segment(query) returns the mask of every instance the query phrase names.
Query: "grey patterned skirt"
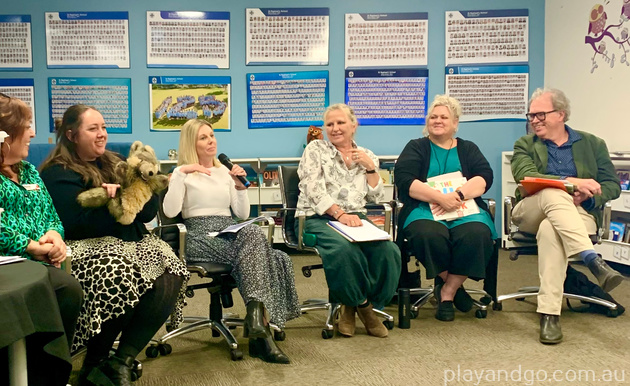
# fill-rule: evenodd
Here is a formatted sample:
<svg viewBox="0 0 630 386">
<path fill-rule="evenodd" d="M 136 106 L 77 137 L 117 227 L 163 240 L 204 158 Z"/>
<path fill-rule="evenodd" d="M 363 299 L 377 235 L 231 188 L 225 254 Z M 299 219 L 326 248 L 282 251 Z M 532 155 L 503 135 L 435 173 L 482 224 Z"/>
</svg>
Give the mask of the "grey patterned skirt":
<svg viewBox="0 0 630 386">
<path fill-rule="evenodd" d="M 293 266 L 290 258 L 286 253 L 272 248 L 268 242 L 263 230 L 255 224 L 249 224 L 236 233 L 223 234 L 216 237 L 209 237 L 207 233 L 221 230 L 236 222 L 230 217 L 226 216 L 191 217 L 184 221 L 188 231 L 187 236 L 186 257 L 189 262 L 209 262 L 229 264 L 233 267 L 232 274 L 245 303 L 254 300 L 262 302 L 270 315 L 270 321 L 282 328 L 286 322 L 300 315 L 300 307 L 295 287 Z"/>
<path fill-rule="evenodd" d="M 67 241 L 67 245 L 72 249 L 72 274 L 80 283 L 84 292 L 84 303 L 77 324 L 72 350 L 73 352 L 86 345 L 89 339 L 100 332 L 102 323 L 124 314 L 125 308 L 136 305 L 142 295 L 152 288 L 154 280 L 166 272 L 179 276 L 185 277 L 171 319 L 174 326 L 178 326 L 183 320 L 182 311 L 187 282 L 190 275 L 185 265 L 173 252 L 170 246 L 155 236 L 146 235 L 140 242 L 127 242 L 111 236 L 90 239 Z"/>
</svg>

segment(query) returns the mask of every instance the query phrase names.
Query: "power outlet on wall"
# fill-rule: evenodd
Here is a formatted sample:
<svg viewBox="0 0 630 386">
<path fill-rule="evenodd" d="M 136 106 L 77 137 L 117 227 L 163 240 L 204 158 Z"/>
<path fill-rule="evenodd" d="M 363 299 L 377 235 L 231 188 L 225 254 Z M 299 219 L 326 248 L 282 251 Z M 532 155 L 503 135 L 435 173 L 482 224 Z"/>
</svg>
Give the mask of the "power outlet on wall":
<svg viewBox="0 0 630 386">
<path fill-rule="evenodd" d="M 621 247 L 619 246 L 614 246 L 613 251 L 613 256 L 620 260 L 621 257 Z"/>
</svg>

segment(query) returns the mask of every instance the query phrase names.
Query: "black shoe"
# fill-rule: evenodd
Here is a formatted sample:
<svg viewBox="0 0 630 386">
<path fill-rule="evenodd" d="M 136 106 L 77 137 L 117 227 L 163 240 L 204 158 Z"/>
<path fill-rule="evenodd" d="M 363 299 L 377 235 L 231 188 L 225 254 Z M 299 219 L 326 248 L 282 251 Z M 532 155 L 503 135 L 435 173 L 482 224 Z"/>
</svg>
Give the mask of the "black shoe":
<svg viewBox="0 0 630 386">
<path fill-rule="evenodd" d="M 134 358 L 130 356 L 124 358 L 120 358 L 116 356 L 112 356 L 97 366 L 88 374 L 87 379 L 90 382 L 95 385 L 102 386 L 131 386 L 131 375 L 132 367 L 134 364 Z"/>
<path fill-rule="evenodd" d="M 457 290 L 454 297 L 453 301 L 455 308 L 462 312 L 469 312 L 472 308 L 474 303 L 471 297 L 466 291 L 462 285 Z"/>
<path fill-rule="evenodd" d="M 609 292 L 613 289 L 617 287 L 624 279 L 622 275 L 607 264 L 599 254 L 598 257 L 586 265 L 596 278 L 598 280 L 599 284 L 605 292 Z"/>
<path fill-rule="evenodd" d="M 77 380 L 78 386 L 92 386 L 95 384 L 88 380 L 88 377 L 92 371 L 101 363 L 107 358 L 103 358 L 95 361 L 84 361 L 79 373 Z"/>
<path fill-rule="evenodd" d="M 249 301 L 246 306 L 247 312 L 244 322 L 244 329 L 243 336 L 251 338 L 263 338 L 267 336 L 267 331 L 265 330 L 265 326 L 263 318 L 264 316 L 264 307 L 262 302 L 256 301 Z"/>
<path fill-rule="evenodd" d="M 282 352 L 276 345 L 269 330 L 268 336 L 264 338 L 249 338 L 249 355 L 263 360 L 270 363 L 289 364 L 290 360 L 287 355 Z"/>
<path fill-rule="evenodd" d="M 544 344 L 557 344 L 562 342 L 563 337 L 562 333 L 559 319 L 559 315 L 540 314 L 540 342 Z"/>
<path fill-rule="evenodd" d="M 442 301 L 438 303 L 438 307 L 435 316 L 436 319 L 443 321 L 454 321 L 454 312 L 453 301 Z"/>
</svg>

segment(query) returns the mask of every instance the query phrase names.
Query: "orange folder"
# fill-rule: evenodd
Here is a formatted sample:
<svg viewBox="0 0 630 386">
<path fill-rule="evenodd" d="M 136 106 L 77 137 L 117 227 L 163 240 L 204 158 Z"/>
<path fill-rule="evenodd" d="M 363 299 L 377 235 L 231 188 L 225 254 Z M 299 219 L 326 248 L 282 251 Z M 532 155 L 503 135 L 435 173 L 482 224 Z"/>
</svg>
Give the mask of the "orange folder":
<svg viewBox="0 0 630 386">
<path fill-rule="evenodd" d="M 523 196 L 527 196 L 532 195 L 543 189 L 548 188 L 554 188 L 563 190 L 569 194 L 573 194 L 575 187 L 574 185 L 566 181 L 562 180 L 539 178 L 531 177 L 526 177 L 520 181 L 518 187 L 520 191 Z"/>
</svg>

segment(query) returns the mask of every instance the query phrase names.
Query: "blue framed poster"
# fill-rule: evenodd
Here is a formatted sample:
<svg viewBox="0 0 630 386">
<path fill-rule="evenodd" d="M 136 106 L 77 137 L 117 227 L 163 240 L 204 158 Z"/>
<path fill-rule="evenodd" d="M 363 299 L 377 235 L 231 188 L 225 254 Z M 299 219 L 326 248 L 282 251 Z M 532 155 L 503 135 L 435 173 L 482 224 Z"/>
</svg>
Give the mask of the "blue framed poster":
<svg viewBox="0 0 630 386">
<path fill-rule="evenodd" d="M 178 68 L 229 68 L 229 36 L 230 12 L 167 11 L 147 11 L 147 67 Z"/>
<path fill-rule="evenodd" d="M 36 132 L 35 112 L 34 97 L 34 79 L 25 79 L 11 78 L 9 79 L 0 79 L 0 92 L 5 94 L 13 98 L 16 98 L 21 100 L 29 106 L 32 112 L 32 121 L 31 128 Z"/>
<path fill-rule="evenodd" d="M 32 46 L 31 19 L 31 15 L 0 15 L 0 48 L 0 71 L 32 71 Z"/>
<path fill-rule="evenodd" d="M 46 40 L 47 62 L 48 68 L 130 68 L 129 49 L 129 17 L 128 12 L 46 12 Z"/>
<path fill-rule="evenodd" d="M 493 65 L 491 66 L 452 66 L 446 67 L 445 86 L 445 93 L 457 99 L 462 107 L 462 115 L 459 121 L 496 120 L 512 119 L 524 120 L 528 107 L 529 65 Z"/>
<path fill-rule="evenodd" d="M 305 72 L 270 73 L 253 73 L 247 74 L 248 125 L 249 129 L 291 127 L 301 127 L 313 125 L 321 126 L 323 121 L 323 114 L 329 103 L 329 71 L 307 71 Z"/>
<path fill-rule="evenodd" d="M 425 123 L 427 106 L 428 78 L 428 69 L 419 68 L 417 69 L 380 69 L 346 70 L 345 75 L 345 102 L 354 109 L 358 120 L 361 125 L 421 125 Z"/>
<path fill-rule="evenodd" d="M 149 80 L 149 89 L 151 112 L 151 131 L 178 131 L 185 122 L 190 119 L 202 118 L 211 123 L 214 131 L 231 131 L 230 101 L 231 93 L 231 77 L 227 76 L 151 76 Z"/>
<path fill-rule="evenodd" d="M 329 8 L 246 8 L 246 65 L 327 65 L 329 48 Z"/>
<path fill-rule="evenodd" d="M 62 117 L 67 108 L 76 104 L 83 104 L 95 107 L 102 115 L 109 133 L 119 133 L 128 134 L 132 133 L 131 120 L 131 80 L 127 78 L 80 78 L 52 77 L 49 79 L 49 93 L 50 131 L 54 133 L 54 120 Z"/>
</svg>

